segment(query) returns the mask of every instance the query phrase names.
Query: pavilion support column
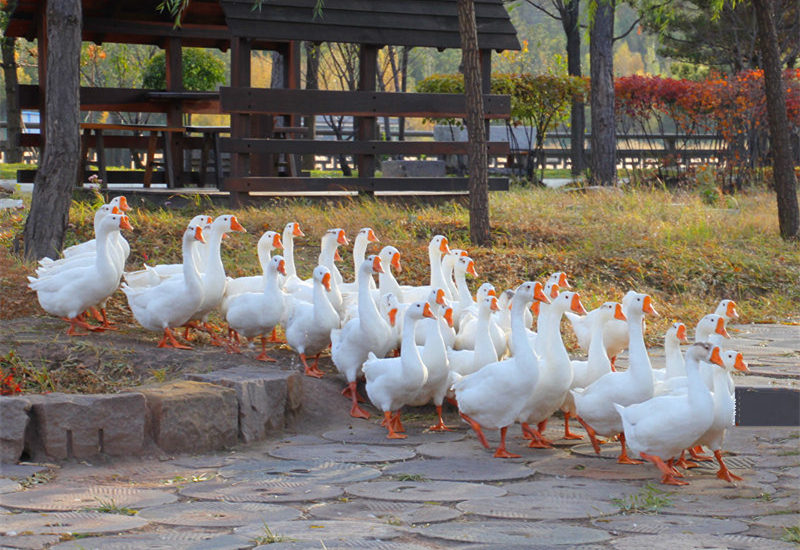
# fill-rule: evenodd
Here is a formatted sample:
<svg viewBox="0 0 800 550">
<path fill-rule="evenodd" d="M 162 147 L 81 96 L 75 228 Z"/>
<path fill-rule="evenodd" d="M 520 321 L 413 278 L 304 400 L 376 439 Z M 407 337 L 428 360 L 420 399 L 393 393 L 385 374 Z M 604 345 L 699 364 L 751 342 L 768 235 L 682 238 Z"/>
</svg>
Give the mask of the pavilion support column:
<svg viewBox="0 0 800 550">
<path fill-rule="evenodd" d="M 483 95 L 491 94 L 491 74 L 492 68 L 491 55 L 492 51 L 481 49 L 479 53 L 481 68 L 481 87 Z M 485 130 L 487 143 L 491 141 L 491 134 L 490 129 L 491 125 L 491 121 L 488 117 L 485 121 Z"/>
<path fill-rule="evenodd" d="M 285 89 L 301 89 L 301 41 L 292 41 L 287 44 L 284 55 L 283 72 L 284 70 L 283 79 Z M 286 153 L 287 169 L 287 175 L 291 177 L 295 177 L 299 176 L 298 169 L 301 165 L 302 159 L 302 155 L 294 155 Z M 290 127 L 300 127 L 300 117 L 296 114 L 291 114 L 283 117 L 283 125 Z M 302 138 L 311 139 L 311 136 L 305 136 L 293 135 L 294 138 Z"/>
<path fill-rule="evenodd" d="M 177 92 L 185 91 L 182 76 L 182 46 L 180 37 L 168 37 L 165 43 L 166 71 L 166 91 Z M 169 143 L 164 146 L 169 147 L 172 160 L 172 179 L 178 186 L 183 184 L 183 135 L 176 132 L 166 132 L 165 138 Z M 167 127 L 183 127 L 183 114 L 181 104 L 178 100 L 169 104 L 167 112 Z M 165 158 L 167 153 L 165 148 Z M 171 178 L 167 177 L 167 182 Z"/>
<path fill-rule="evenodd" d="M 251 87 L 251 45 L 248 39 L 237 36 L 231 39 L 231 87 Z M 246 114 L 231 114 L 231 138 L 250 138 L 250 117 Z M 231 158 L 231 178 L 249 176 L 249 153 L 232 153 Z M 241 207 L 249 202 L 249 192 L 230 191 L 230 206 L 235 207 Z"/>
<path fill-rule="evenodd" d="M 46 142 L 46 83 L 48 42 L 47 35 L 47 22 L 46 18 L 47 4 L 47 0 L 42 0 L 39 5 L 39 9 L 36 15 L 37 22 L 36 26 L 37 34 L 38 65 L 39 107 L 40 121 L 39 126 L 40 140 L 39 156 L 40 162 L 44 157 L 44 153 Z"/>
<path fill-rule="evenodd" d="M 374 45 L 361 45 L 359 60 L 359 78 L 358 89 L 362 91 L 375 91 L 377 82 L 377 63 L 378 47 Z M 376 117 L 359 117 L 357 121 L 357 141 L 370 141 L 376 139 Z M 359 178 L 374 178 L 376 168 L 376 155 L 357 155 L 357 165 L 359 173 Z"/>
</svg>

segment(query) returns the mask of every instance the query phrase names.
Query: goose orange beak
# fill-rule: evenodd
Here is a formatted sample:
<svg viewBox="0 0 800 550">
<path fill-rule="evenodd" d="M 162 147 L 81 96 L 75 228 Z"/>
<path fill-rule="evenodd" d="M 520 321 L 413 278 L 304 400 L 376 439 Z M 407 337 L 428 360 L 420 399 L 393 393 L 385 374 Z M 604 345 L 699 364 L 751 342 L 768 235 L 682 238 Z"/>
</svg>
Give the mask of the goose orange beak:
<svg viewBox="0 0 800 550">
<path fill-rule="evenodd" d="M 559 276 L 558 284 L 560 287 L 567 288 L 567 289 L 572 288 L 567 279 L 566 273 L 562 272 L 561 272 Z"/>
<path fill-rule="evenodd" d="M 643 312 L 650 314 L 654 316 L 658 316 L 659 315 L 654 308 L 652 304 L 652 300 L 650 296 L 646 295 L 644 299 L 643 308 L 642 307 Z"/>
<path fill-rule="evenodd" d="M 119 202 L 118 200 L 119 207 L 123 212 L 126 211 L 130 210 L 127 200 L 125 196 L 119 196 Z"/>
<path fill-rule="evenodd" d="M 721 316 L 717 322 L 717 324 L 715 332 L 725 338 L 730 338 L 730 336 L 726 329 L 724 320 Z"/>
<path fill-rule="evenodd" d="M 334 257 L 334 261 L 341 261 L 343 260 L 340 254 L 339 255 L 338 247 L 335 251 Z"/>
<path fill-rule="evenodd" d="M 447 254 L 449 251 L 448 241 L 447 238 L 442 238 L 442 240 L 440 244 L 440 250 L 443 254 Z"/>
<path fill-rule="evenodd" d="M 211 224 L 213 221 L 213 217 L 211 216 L 206 216 L 207 220 L 206 219 L 206 224 Z"/>
<path fill-rule="evenodd" d="M 710 358 L 710 361 L 715 364 L 724 367 L 724 364 L 720 354 L 720 350 L 718 346 L 715 346 L 712 352 L 712 354 Z"/>
<path fill-rule="evenodd" d="M 572 311 L 578 314 L 585 315 L 587 312 L 581 302 L 579 296 L 576 292 L 572 298 L 571 303 L 571 307 L 570 305 Z"/>
<path fill-rule="evenodd" d="M 331 283 L 330 285 L 331 278 L 331 274 L 329 273 L 325 273 L 322 279 L 322 283 L 326 290 L 326 291 L 330 292 L 331 290 Z"/>
<path fill-rule="evenodd" d="M 400 253 L 395 253 L 392 257 L 390 264 L 398 273 L 402 271 L 402 268 L 400 262 Z"/>
<path fill-rule="evenodd" d="M 477 277 L 477 273 L 474 265 L 474 261 L 470 261 L 466 270 L 466 274 L 467 273 L 473 276 Z"/>
<path fill-rule="evenodd" d="M 531 307 L 531 311 L 534 315 L 538 316 L 540 312 L 540 303 L 541 303 L 538 299 L 533 301 Z"/>
<path fill-rule="evenodd" d="M 423 313 L 423 317 L 431 318 L 435 318 L 435 317 L 431 309 L 429 304 L 427 302 L 424 304 Z"/>
<path fill-rule="evenodd" d="M 347 245 L 350 243 L 349 242 L 344 231 L 345 230 L 340 230 L 339 234 L 337 238 L 337 242 L 342 245 Z"/>
<path fill-rule="evenodd" d="M 204 243 L 206 242 L 203 233 L 202 228 L 198 226 L 198 227 L 195 228 L 195 236 L 194 238 L 199 241 Z"/>
<path fill-rule="evenodd" d="M 457 255 L 461 257 L 465 257 L 468 256 L 468 252 L 467 250 L 459 249 L 455 249 L 454 251 Z"/>
<path fill-rule="evenodd" d="M 395 326 L 396 322 L 397 312 L 398 314 L 398 309 L 396 308 L 391 308 L 393 309 L 389 310 L 388 315 L 391 326 Z"/>
<path fill-rule="evenodd" d="M 498 301 L 497 301 L 496 297 L 492 297 L 490 308 L 491 311 L 499 311 Z"/>
<path fill-rule="evenodd" d="M 278 265 L 277 270 L 279 273 L 285 276 L 286 276 L 285 264 L 285 260 L 281 260 Z"/>
<path fill-rule="evenodd" d="M 112 209 L 111 213 L 114 214 L 121 214 L 121 213 L 120 209 L 116 206 L 113 206 Z"/>
<path fill-rule="evenodd" d="M 373 260 L 373 271 L 377 273 L 383 273 L 384 271 L 382 267 L 382 263 L 380 259 L 380 257 L 376 256 Z"/>
<path fill-rule="evenodd" d="M 445 294 L 444 290 L 440 288 L 441 289 L 437 289 L 436 294 L 436 300 L 435 298 L 436 303 L 440 305 L 444 305 L 445 301 Z"/>
<path fill-rule="evenodd" d="M 134 229 L 131 225 L 127 216 L 123 215 L 120 220 L 120 223 L 119 228 L 131 231 Z"/>
<path fill-rule="evenodd" d="M 742 353 L 737 353 L 736 359 L 734 365 L 734 369 L 744 372 L 749 372 L 748 366 L 743 359 Z"/>
<path fill-rule="evenodd" d="M 680 342 L 686 342 L 687 340 L 687 335 L 686 328 L 684 324 L 680 324 L 677 330 L 677 331 L 676 335 Z"/>
<path fill-rule="evenodd" d="M 449 327 L 453 328 L 453 309 L 452 307 L 448 307 L 445 311 L 444 315 L 444 319 L 445 319 Z"/>
<path fill-rule="evenodd" d="M 550 297 L 550 299 L 554 299 L 558 297 L 559 291 L 559 285 L 557 284 L 553 284 L 551 288 Z M 546 302 L 549 303 L 549 302 L 550 301 Z"/>
<path fill-rule="evenodd" d="M 495 289 L 489 289 L 488 293 L 487 291 L 487 296 L 491 296 L 496 297 L 496 293 Z"/>
<path fill-rule="evenodd" d="M 276 233 L 274 236 L 273 241 L 273 248 L 278 249 L 283 249 L 283 245 L 281 239 L 280 234 Z"/>
<path fill-rule="evenodd" d="M 726 310 L 726 316 L 730 318 L 739 318 L 739 315 L 736 308 L 736 304 L 735 302 L 731 300 L 728 304 Z"/>
<path fill-rule="evenodd" d="M 306 235 L 301 231 L 299 224 L 300 223 L 294 223 L 292 233 L 293 236 L 298 237 L 302 237 Z"/>
<path fill-rule="evenodd" d="M 239 223 L 238 219 L 234 216 L 231 217 L 230 226 L 231 230 L 236 231 L 242 232 L 246 232 L 246 229 Z"/>
<path fill-rule="evenodd" d="M 379 240 L 372 229 L 369 229 L 367 238 L 368 242 L 379 242 Z"/>
<path fill-rule="evenodd" d="M 546 303 L 547 304 L 551 303 L 549 298 L 545 294 L 543 290 L 543 286 L 537 281 L 534 287 L 534 299 L 540 302 Z"/>
<path fill-rule="evenodd" d="M 615 309 L 614 318 L 623 321 L 627 321 L 627 317 L 623 313 L 621 304 L 617 303 L 615 307 Z"/>
</svg>

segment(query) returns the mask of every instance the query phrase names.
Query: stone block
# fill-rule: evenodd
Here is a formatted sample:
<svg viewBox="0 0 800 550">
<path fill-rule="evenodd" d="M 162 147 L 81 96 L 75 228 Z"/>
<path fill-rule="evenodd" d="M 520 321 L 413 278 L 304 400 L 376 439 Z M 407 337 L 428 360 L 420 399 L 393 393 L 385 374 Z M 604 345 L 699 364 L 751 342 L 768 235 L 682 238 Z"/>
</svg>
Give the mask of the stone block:
<svg viewBox="0 0 800 550">
<path fill-rule="evenodd" d="M 386 160 L 381 163 L 381 168 L 383 177 L 444 177 L 446 173 L 445 161 L 433 160 Z"/>
<path fill-rule="evenodd" d="M 34 457 L 42 453 L 50 458 L 60 460 L 68 458 L 87 458 L 103 453 L 114 456 L 125 456 L 138 454 L 143 450 L 145 430 L 145 398 L 139 393 L 101 394 L 87 395 L 53 393 L 30 397 L 31 403 L 32 436 L 27 439 Z"/>
<path fill-rule="evenodd" d="M 23 397 L 12 397 L 2 396 L 0 400 L 0 463 L 13 463 L 18 461 L 24 449 L 25 433 L 30 419 L 28 413 L 31 407 L 30 401 Z"/>
<path fill-rule="evenodd" d="M 268 433 L 284 430 L 287 411 L 291 412 L 299 406 L 302 393 L 302 375 L 295 371 L 271 370 L 243 365 L 233 368 L 201 374 L 187 374 L 186 379 L 211 383 L 231 388 L 235 391 L 238 402 L 238 415 L 239 437 L 245 443 L 264 439 Z"/>
<path fill-rule="evenodd" d="M 179 381 L 158 386 L 139 388 L 147 403 L 147 418 L 148 430 L 156 444 L 164 451 L 186 453 L 212 451 L 235 445 L 237 441 L 238 424 L 237 401 L 235 390 L 207 383 L 188 381 Z"/>
</svg>

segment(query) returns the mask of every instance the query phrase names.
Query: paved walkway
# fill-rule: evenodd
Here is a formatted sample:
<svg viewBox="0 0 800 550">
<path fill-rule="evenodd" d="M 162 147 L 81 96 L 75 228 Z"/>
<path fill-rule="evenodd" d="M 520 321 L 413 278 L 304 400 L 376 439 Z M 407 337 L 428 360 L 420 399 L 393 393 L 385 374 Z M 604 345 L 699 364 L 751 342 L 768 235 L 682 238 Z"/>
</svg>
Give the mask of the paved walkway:
<svg viewBox="0 0 800 550">
<path fill-rule="evenodd" d="M 307 417 L 296 422 L 294 434 L 219 454 L 41 465 L 2 466 L 0 482 L 0 548 L 115 549 L 232 549 L 261 547 L 272 549 L 369 548 L 373 549 L 464 548 L 617 548 L 621 549 L 732 548 L 799 548 L 787 540 L 800 538 L 800 427 L 735 427 L 727 437 L 728 466 L 745 480 L 732 485 L 715 477 L 716 466 L 708 464 L 687 472 L 688 487 L 666 488 L 658 484 L 659 475 L 654 467 L 617 465 L 615 444 L 606 445 L 598 458 L 586 442 L 557 441 L 555 450 L 528 449 L 515 428 L 508 448 L 523 458 L 508 460 L 493 459 L 450 411 L 447 420 L 456 430 L 448 433 L 425 433 L 434 418 L 426 408 L 406 416 L 407 440 L 388 441 L 376 417 L 369 421 L 349 419 L 345 400 L 337 396 L 341 383 L 333 377 L 306 383 Z M 775 384 L 796 388 L 800 374 L 800 327 L 740 326 L 732 346 L 743 351 L 754 372 L 751 378 L 737 378 L 737 383 Z M 553 418 L 545 435 L 557 439 L 564 425 Z"/>
</svg>

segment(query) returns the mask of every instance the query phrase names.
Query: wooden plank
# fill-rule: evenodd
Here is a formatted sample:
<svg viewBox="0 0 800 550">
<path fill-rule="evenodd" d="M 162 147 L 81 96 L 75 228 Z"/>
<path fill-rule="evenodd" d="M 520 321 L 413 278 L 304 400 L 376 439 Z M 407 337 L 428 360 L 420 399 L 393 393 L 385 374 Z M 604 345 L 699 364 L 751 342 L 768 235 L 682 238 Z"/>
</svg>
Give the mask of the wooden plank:
<svg viewBox="0 0 800 550">
<path fill-rule="evenodd" d="M 127 183 L 143 183 L 144 175 L 144 171 L 136 170 L 108 170 L 107 173 L 108 182 L 103 183 L 116 183 L 120 184 Z M 33 183 L 36 175 L 37 170 L 26 169 L 17 171 L 17 181 L 20 183 Z M 152 183 L 165 183 L 165 173 L 161 170 L 152 172 Z M 89 172 L 95 172 L 90 169 Z"/>
<path fill-rule="evenodd" d="M 225 179 L 225 189 L 240 192 L 313 192 L 336 191 L 376 191 L 380 192 L 393 191 L 421 192 L 428 191 L 468 191 L 468 178 L 330 178 L 276 177 L 230 177 Z M 508 190 L 508 178 L 489 178 L 489 189 L 493 191 Z"/>
<path fill-rule="evenodd" d="M 80 91 L 81 111 L 88 111 L 161 112 L 168 112 L 169 102 L 163 101 L 153 101 L 147 96 L 156 90 L 121 88 L 103 88 L 81 87 Z M 180 103 L 185 112 L 217 114 L 221 113 L 218 97 L 214 98 L 181 99 Z M 19 85 L 21 109 L 39 110 L 39 85 Z"/>
<path fill-rule="evenodd" d="M 301 90 L 263 89 L 222 87 L 220 93 L 222 110 L 227 113 L 262 113 L 277 114 L 375 116 L 395 116 L 437 118 L 463 118 L 467 110 L 463 94 L 436 94 L 353 91 Z M 485 118 L 510 118 L 510 96 L 485 94 L 484 98 Z"/>
<path fill-rule="evenodd" d="M 339 154 L 353 155 L 369 153 L 376 155 L 404 155 L 408 156 L 421 154 L 432 155 L 467 154 L 469 142 L 407 141 L 366 141 L 306 140 L 263 139 L 249 138 L 243 139 L 221 138 L 222 151 L 233 153 L 275 154 L 279 153 L 332 155 Z M 488 151 L 490 155 L 508 155 L 510 151 L 508 142 L 488 142 Z"/>
</svg>

